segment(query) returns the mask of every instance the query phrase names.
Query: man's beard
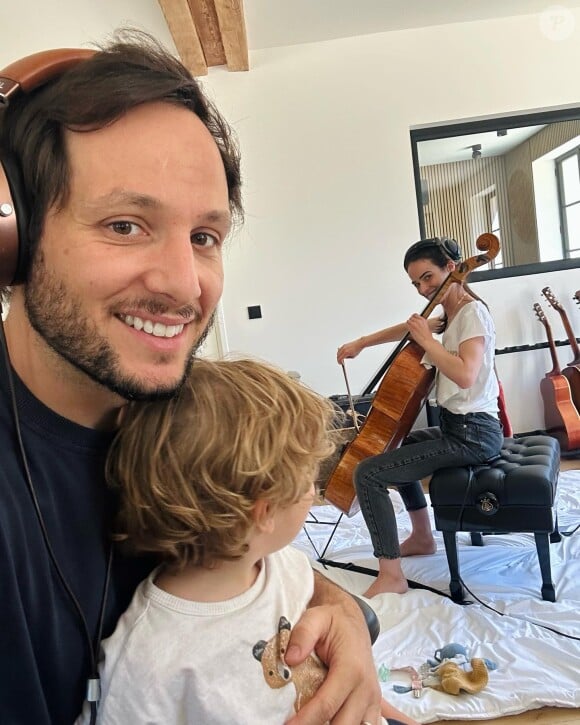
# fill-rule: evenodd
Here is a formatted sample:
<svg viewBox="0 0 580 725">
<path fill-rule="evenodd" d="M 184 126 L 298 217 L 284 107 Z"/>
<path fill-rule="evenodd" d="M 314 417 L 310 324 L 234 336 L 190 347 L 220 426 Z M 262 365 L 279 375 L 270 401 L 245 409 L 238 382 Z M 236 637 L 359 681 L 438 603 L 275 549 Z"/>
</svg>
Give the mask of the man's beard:
<svg viewBox="0 0 580 725">
<path fill-rule="evenodd" d="M 45 266 L 43 254 L 40 250 L 36 255 L 25 289 L 25 307 L 31 326 L 54 352 L 94 381 L 127 400 L 151 401 L 171 398 L 180 390 L 190 371 L 195 353 L 205 340 L 214 323 L 215 311 L 211 316 L 205 329 L 192 346 L 185 360 L 183 373 L 177 381 L 152 387 L 137 376 L 123 371 L 120 362 L 120 358 L 105 337 L 99 333 L 95 324 L 82 315 L 82 298 L 74 296 L 62 281 L 58 280 Z"/>
</svg>

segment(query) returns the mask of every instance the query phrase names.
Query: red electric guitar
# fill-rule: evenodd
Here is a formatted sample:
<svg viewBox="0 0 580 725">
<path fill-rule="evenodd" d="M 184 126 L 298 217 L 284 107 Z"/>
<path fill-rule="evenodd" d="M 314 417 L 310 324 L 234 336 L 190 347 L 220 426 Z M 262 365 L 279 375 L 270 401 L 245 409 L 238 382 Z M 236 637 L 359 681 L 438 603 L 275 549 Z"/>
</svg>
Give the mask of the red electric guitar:
<svg viewBox="0 0 580 725">
<path fill-rule="evenodd" d="M 550 325 L 539 303 L 534 303 L 533 308 L 538 318 L 545 328 L 553 367 L 540 382 L 540 389 L 543 401 L 546 432 L 558 439 L 562 450 L 574 450 L 580 447 L 580 415 L 572 400 L 569 381 L 561 372 L 558 361 Z"/>
<path fill-rule="evenodd" d="M 552 307 L 558 312 L 560 316 L 571 347 L 573 358 L 562 370 L 562 374 L 567 378 L 570 384 L 572 399 L 578 411 L 580 408 L 580 350 L 574 333 L 566 312 L 549 287 L 544 287 L 542 293 Z"/>
</svg>

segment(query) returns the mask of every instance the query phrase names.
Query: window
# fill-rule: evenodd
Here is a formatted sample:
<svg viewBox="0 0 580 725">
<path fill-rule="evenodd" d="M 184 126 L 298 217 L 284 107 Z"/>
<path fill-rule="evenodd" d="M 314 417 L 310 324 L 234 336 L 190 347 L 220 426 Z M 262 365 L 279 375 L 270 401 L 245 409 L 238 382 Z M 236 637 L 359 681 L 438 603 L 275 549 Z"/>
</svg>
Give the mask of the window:
<svg viewBox="0 0 580 725">
<path fill-rule="evenodd" d="M 558 191 L 563 249 L 565 258 L 580 258 L 580 146 L 576 148 L 556 160 L 556 171 L 558 182 Z"/>
</svg>

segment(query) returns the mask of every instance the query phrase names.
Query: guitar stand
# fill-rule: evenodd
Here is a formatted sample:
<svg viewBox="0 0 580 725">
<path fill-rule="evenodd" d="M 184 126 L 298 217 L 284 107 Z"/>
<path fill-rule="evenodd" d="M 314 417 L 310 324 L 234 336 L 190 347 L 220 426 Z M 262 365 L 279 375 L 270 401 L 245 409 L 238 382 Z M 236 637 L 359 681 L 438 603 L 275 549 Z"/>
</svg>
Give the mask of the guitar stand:
<svg viewBox="0 0 580 725">
<path fill-rule="evenodd" d="M 337 520 L 333 521 L 324 521 L 319 519 L 311 510 L 309 516 L 304 523 L 303 529 L 309 541 L 317 556 L 317 560 L 324 565 L 324 557 L 330 545 L 338 527 L 344 515 L 345 514 L 341 512 Z M 332 530 L 321 553 L 307 530 L 307 525 L 315 525 L 332 526 Z"/>
</svg>

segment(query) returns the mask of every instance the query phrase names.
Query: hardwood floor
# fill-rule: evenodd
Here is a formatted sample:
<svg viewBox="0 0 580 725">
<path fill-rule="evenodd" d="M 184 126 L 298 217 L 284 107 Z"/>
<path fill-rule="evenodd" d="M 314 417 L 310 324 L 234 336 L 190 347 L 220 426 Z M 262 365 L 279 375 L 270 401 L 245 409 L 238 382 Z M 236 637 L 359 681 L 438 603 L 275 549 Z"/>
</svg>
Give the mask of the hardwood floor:
<svg viewBox="0 0 580 725">
<path fill-rule="evenodd" d="M 525 712 L 518 715 L 496 719 L 479 721 L 482 725 L 577 725 L 580 723 L 580 710 L 576 709 L 562 708 L 543 708 Z M 437 721 L 440 725 L 443 723 L 450 725 L 470 725 L 475 721 L 471 720 L 458 720 L 446 721 Z"/>
<path fill-rule="evenodd" d="M 482 721 L 486 725 L 580 725 L 580 709 L 560 708 L 543 708 L 525 712 L 518 715 L 504 717 Z M 561 470 L 576 470 L 580 469 L 580 459 L 562 459 L 561 464 Z M 474 720 L 442 720 L 437 722 L 441 724 L 452 725 L 470 725 Z"/>
</svg>

